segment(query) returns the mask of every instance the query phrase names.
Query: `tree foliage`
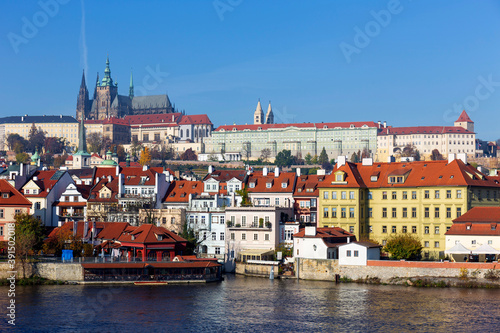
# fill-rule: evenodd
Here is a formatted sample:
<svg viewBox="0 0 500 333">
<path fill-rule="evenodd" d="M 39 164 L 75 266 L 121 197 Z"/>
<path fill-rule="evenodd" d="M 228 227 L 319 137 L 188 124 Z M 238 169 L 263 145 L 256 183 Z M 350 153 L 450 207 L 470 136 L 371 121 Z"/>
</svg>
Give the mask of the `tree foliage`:
<svg viewBox="0 0 500 333">
<path fill-rule="evenodd" d="M 190 148 L 189 148 L 180 156 L 181 160 L 188 161 L 195 161 L 197 160 L 197 156 L 195 152 Z"/>
<path fill-rule="evenodd" d="M 44 149 L 45 152 L 49 152 L 52 154 L 58 154 L 63 153 L 64 150 L 66 145 L 65 144 L 65 140 L 64 138 L 50 137 L 45 138 Z"/>
<path fill-rule="evenodd" d="M 420 159 L 420 154 L 418 150 L 415 146 L 413 146 L 410 144 L 409 144 L 404 147 L 402 152 L 401 153 L 401 157 L 413 157 L 415 161 L 419 161 Z"/>
<path fill-rule="evenodd" d="M 53 164 L 55 168 L 59 168 L 60 166 L 64 166 L 65 162 L 68 157 L 69 156 L 65 153 L 62 155 L 60 155 L 54 158 L 53 163 Z"/>
<path fill-rule="evenodd" d="M 36 123 L 33 123 L 28 137 L 28 145 L 27 149 L 30 151 L 37 151 L 41 152 L 44 146 L 46 138 L 45 132 L 41 128 L 37 128 L 35 124 Z"/>
<path fill-rule="evenodd" d="M 16 133 L 12 133 L 8 135 L 7 140 L 7 145 L 10 150 L 12 150 L 17 153 L 25 152 L 27 149 L 28 145 L 28 141 L 23 137 Z"/>
<path fill-rule="evenodd" d="M 40 220 L 27 213 L 15 214 L 15 231 L 16 257 L 20 259 L 23 269 L 23 277 L 25 277 L 25 264 L 29 254 L 34 254 L 42 248 L 44 237 L 45 229 Z"/>
<path fill-rule="evenodd" d="M 419 258 L 421 254 L 422 246 L 421 242 L 419 238 L 410 234 L 399 234 L 392 236 L 388 238 L 386 244 L 383 249 L 383 251 L 389 253 L 390 257 L 394 259 L 415 259 Z"/>
<path fill-rule="evenodd" d="M 187 222 L 183 225 L 183 229 L 179 236 L 183 238 L 187 241 L 186 248 L 184 255 L 190 255 L 194 254 L 195 251 L 198 246 L 201 242 L 199 242 L 194 232 L 193 228 L 190 228 Z"/>
<path fill-rule="evenodd" d="M 265 148 L 261 150 L 261 154 L 260 157 L 263 162 L 267 162 L 269 158 L 271 155 L 271 149 L 267 148 Z"/>
<path fill-rule="evenodd" d="M 324 146 L 320 154 L 317 162 L 322 165 L 323 164 L 329 161 L 327 153 L 325 148 Z"/>
<path fill-rule="evenodd" d="M 17 154 L 16 155 L 16 162 L 19 163 L 23 163 L 25 164 L 30 161 L 30 156 L 25 152 L 21 152 Z"/>
<path fill-rule="evenodd" d="M 440 153 L 438 149 L 433 149 L 435 150 L 432 150 L 430 158 L 432 159 L 430 160 L 444 160 L 444 158 L 442 154 Z"/>
<path fill-rule="evenodd" d="M 44 253 L 48 254 L 52 254 L 56 256 L 62 256 L 62 249 L 72 250 L 75 257 L 81 256 L 84 245 L 83 240 L 78 235 L 74 235 L 70 230 L 66 229 L 65 230 L 59 229 L 60 230 L 46 240 L 43 245 L 43 249 Z M 67 223 L 72 223 L 71 221 Z"/>
<path fill-rule="evenodd" d="M 309 153 L 308 152 L 304 158 L 305 162 L 307 165 L 311 165 L 312 163 L 312 158 L 313 158 L 311 154 Z"/>
<path fill-rule="evenodd" d="M 241 189 L 242 190 L 237 190 L 236 193 L 237 194 L 242 197 L 241 206 L 244 207 L 249 207 L 253 206 L 248 193 L 248 189 L 246 186 Z"/>
<path fill-rule="evenodd" d="M 275 164 L 279 167 L 288 167 L 292 165 L 294 161 L 294 157 L 291 155 L 291 151 L 289 150 L 281 150 L 276 156 L 275 160 Z"/>
<path fill-rule="evenodd" d="M 151 156 L 150 151 L 148 147 L 145 147 L 141 153 L 140 159 L 139 160 L 139 164 L 143 165 L 141 166 L 150 165 L 151 161 Z"/>
</svg>

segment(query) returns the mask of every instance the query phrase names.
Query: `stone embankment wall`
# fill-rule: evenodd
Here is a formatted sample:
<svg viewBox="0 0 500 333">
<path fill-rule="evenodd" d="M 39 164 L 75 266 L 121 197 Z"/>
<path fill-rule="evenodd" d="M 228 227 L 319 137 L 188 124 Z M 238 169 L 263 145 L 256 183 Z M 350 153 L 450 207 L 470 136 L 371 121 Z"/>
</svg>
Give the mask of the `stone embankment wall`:
<svg viewBox="0 0 500 333">
<path fill-rule="evenodd" d="M 25 275 L 28 277 L 34 275 L 40 276 L 40 277 L 52 280 L 71 281 L 83 281 L 83 269 L 80 263 L 27 263 L 25 266 L 26 270 Z M 10 266 L 6 263 L 0 263 L 0 279 L 4 279 L 10 276 L 7 272 L 10 271 Z M 23 277 L 23 269 L 21 265 L 17 265 L 16 268 L 18 279 Z"/>
<path fill-rule="evenodd" d="M 273 265 L 271 264 L 267 265 L 261 264 L 253 264 L 247 263 L 239 262 L 236 264 L 235 273 L 238 274 L 250 276 L 258 276 L 269 277 L 271 271 L 271 267 L 274 267 L 274 273 L 276 277 L 278 274 L 278 266 L 277 264 Z"/>
<path fill-rule="evenodd" d="M 484 276 L 491 268 L 500 272 L 500 264 L 495 262 L 493 263 L 465 263 L 443 262 L 424 262 L 369 260 L 367 266 L 339 265 L 337 260 L 305 259 L 301 258 L 295 262 L 296 275 L 299 279 L 312 280 L 334 281 L 337 273 L 340 277 L 355 280 L 378 279 L 383 283 L 390 283 L 392 280 L 400 278 L 414 278 L 418 277 L 439 278 L 447 277 L 452 278 L 459 277 L 467 269 L 467 274 L 476 278 L 484 278 Z"/>
</svg>

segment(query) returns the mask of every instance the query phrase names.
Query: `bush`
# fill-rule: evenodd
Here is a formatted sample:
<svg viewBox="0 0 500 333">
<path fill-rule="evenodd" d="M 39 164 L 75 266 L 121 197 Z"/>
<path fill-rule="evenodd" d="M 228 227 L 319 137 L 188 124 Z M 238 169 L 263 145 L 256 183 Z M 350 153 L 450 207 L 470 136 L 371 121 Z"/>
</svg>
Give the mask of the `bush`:
<svg viewBox="0 0 500 333">
<path fill-rule="evenodd" d="M 422 245 L 418 237 L 414 236 L 410 234 L 398 234 L 388 238 L 383 250 L 389 254 L 392 259 L 416 259 L 420 258 L 422 247 Z"/>
</svg>

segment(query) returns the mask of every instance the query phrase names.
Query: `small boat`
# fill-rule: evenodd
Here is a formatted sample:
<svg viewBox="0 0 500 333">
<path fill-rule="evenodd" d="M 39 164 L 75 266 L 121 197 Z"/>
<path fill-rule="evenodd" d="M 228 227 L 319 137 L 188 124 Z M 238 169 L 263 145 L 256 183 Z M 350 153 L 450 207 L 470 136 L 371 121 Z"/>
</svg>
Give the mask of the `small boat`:
<svg viewBox="0 0 500 333">
<path fill-rule="evenodd" d="M 134 285 L 166 285 L 169 283 L 165 281 L 136 281 L 135 280 Z"/>
</svg>

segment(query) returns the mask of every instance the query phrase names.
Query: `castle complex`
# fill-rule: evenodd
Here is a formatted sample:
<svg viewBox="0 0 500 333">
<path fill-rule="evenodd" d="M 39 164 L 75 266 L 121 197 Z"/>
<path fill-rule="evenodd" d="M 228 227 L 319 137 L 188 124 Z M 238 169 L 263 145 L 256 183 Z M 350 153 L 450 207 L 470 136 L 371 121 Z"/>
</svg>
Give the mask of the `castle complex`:
<svg viewBox="0 0 500 333">
<path fill-rule="evenodd" d="M 98 73 L 93 98 L 89 100 L 89 93 L 86 84 L 84 72 L 82 76 L 82 79 L 77 101 L 76 115 L 77 121 L 83 118 L 87 119 L 100 120 L 112 117 L 122 118 L 128 115 L 163 114 L 175 112 L 175 106 L 172 105 L 167 94 L 162 95 L 134 96 L 133 78 L 131 73 L 129 91 L 128 96 L 118 94 L 118 86 L 111 77 L 111 72 L 108 58 L 106 62 L 106 66 L 103 79 L 100 82 Z"/>
</svg>

